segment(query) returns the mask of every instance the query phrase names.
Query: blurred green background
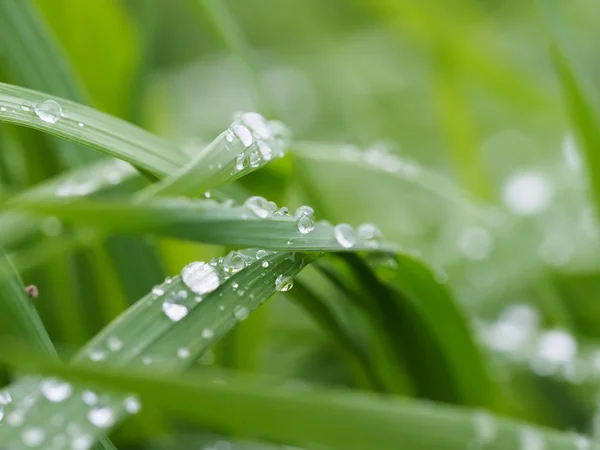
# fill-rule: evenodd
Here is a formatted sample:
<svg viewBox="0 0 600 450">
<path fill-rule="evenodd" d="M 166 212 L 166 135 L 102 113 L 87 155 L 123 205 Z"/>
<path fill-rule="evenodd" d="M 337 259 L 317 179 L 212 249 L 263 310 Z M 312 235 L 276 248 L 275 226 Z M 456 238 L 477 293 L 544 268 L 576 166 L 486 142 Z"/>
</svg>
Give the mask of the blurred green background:
<svg viewBox="0 0 600 450">
<path fill-rule="evenodd" d="M 387 239 L 422 257 L 455 294 L 482 351 L 494 383 L 493 398 L 480 404 L 499 413 L 563 430 L 587 433 L 600 438 L 600 413 L 596 400 L 600 378 L 600 267 L 598 231 L 588 179 L 589 165 L 574 136 L 548 47 L 548 33 L 536 2 L 507 0 L 355 1 L 333 0 L 170 0 L 35 0 L 32 9 L 58 47 L 83 94 L 77 100 L 150 130 L 193 154 L 227 128 L 236 111 L 256 111 L 287 124 L 293 133 L 293 153 L 240 181 L 248 191 L 292 207 L 310 203 L 318 218 L 355 225 L 368 221 L 378 225 Z M 50 242 L 60 233 L 47 218 L 41 235 L 8 249 L 26 281 L 41 288 L 37 307 L 54 342 L 62 348 L 76 349 L 168 274 L 177 273 L 188 261 L 222 255 L 226 249 L 156 237 L 113 236 L 85 253 L 63 254 L 40 263 L 30 249 L 38 242 Z M 278 294 L 200 362 L 328 385 L 358 386 L 331 338 L 286 295 Z M 36 132 L 0 124 L 0 193 L 10 195 L 68 168 L 49 149 L 52 142 Z M 590 0 L 559 3 L 561 28 L 569 37 L 571 54 L 594 86 L 600 72 L 597 48 L 600 3 Z M 0 80 L 67 97 L 67 92 L 52 92 L 42 68 L 28 68 L 11 56 L 11 32 L 4 33 L 0 47 Z M 177 426 L 173 439 L 164 448 L 228 449 L 219 438 Z M 377 158 L 392 153 L 410 161 L 418 175 L 397 177 Z M 310 267 L 299 277 L 308 287 L 334 299 L 337 292 Z M 128 448 L 150 448 L 140 434 L 121 432 L 116 440 Z M 114 189 L 129 193 L 148 183 L 138 178 Z M 373 150 L 373 158 L 353 159 L 354 147 Z M 20 25 L 7 13 L 0 21 L 5 31 Z M 17 0 L 0 0 L 5 13 Z"/>
</svg>

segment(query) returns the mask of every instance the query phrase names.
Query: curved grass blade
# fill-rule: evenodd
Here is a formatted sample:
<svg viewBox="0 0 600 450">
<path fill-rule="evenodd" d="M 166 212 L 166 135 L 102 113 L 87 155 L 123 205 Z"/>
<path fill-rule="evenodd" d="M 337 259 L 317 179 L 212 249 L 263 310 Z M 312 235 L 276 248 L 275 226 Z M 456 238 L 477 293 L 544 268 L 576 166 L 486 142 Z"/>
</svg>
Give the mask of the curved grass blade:
<svg viewBox="0 0 600 450">
<path fill-rule="evenodd" d="M 577 61 L 565 28 L 561 23 L 563 14 L 560 10 L 558 2 L 552 1 L 537 2 L 545 21 L 549 36 L 549 42 L 551 54 L 562 89 L 567 111 L 573 125 L 587 163 L 586 167 L 589 175 L 596 207 L 596 215 L 600 218 L 600 155 L 598 151 L 600 147 L 600 103 L 597 92 Z"/>
<path fill-rule="evenodd" d="M 421 167 L 417 163 L 381 149 L 375 148 L 363 150 L 351 145 L 341 145 L 312 142 L 302 142 L 293 144 L 293 154 L 300 162 L 305 163 L 311 161 L 350 165 L 361 169 L 374 171 L 387 174 L 402 181 L 413 184 L 447 202 L 456 206 L 469 215 L 488 221 L 492 221 L 483 205 L 444 177 Z"/>
<path fill-rule="evenodd" d="M 275 385 L 274 380 L 229 374 L 207 368 L 191 377 L 175 377 L 151 375 L 142 372 L 101 370 L 99 366 L 85 366 L 69 367 L 33 358 L 16 357 L 5 353 L 3 359 L 11 366 L 63 377 L 87 384 L 96 383 L 115 390 L 136 392 L 149 402 L 153 402 L 189 423 L 195 423 L 205 428 L 242 436 L 260 436 L 264 439 L 296 446 L 313 446 L 318 445 L 341 450 L 360 450 L 371 448 L 390 450 L 399 448 L 453 450 L 462 450 L 466 448 L 543 448 L 549 450 L 570 450 L 574 448 L 598 449 L 598 445 L 586 438 L 491 415 L 487 412 L 388 397 L 352 391 L 313 388 L 300 391 Z"/>
<path fill-rule="evenodd" d="M 104 231 L 112 231 L 145 233 L 150 232 L 201 242 L 226 245 L 234 247 L 258 247 L 277 250 L 322 251 L 357 251 L 383 250 L 394 251 L 398 249 L 392 243 L 381 243 L 376 240 L 362 237 L 352 232 L 353 243 L 337 237 L 333 227 L 324 221 L 315 223 L 309 218 L 310 225 L 313 229 L 306 233 L 300 231 L 297 218 L 283 214 L 274 214 L 263 208 L 262 203 L 250 207 L 242 206 L 234 207 L 208 200 L 185 200 L 157 198 L 134 204 L 128 201 L 119 201 L 52 199 L 31 202 L 23 201 L 15 205 L 10 201 L 7 206 L 37 213 L 49 214 L 74 223 L 94 226 L 101 223 Z M 277 205 L 271 208 L 263 198 L 266 207 L 277 210 Z"/>
<path fill-rule="evenodd" d="M 0 83 L 0 121 L 16 124 L 40 130 L 82 144 L 131 163 L 141 169 L 159 177 L 171 174 L 187 162 L 187 158 L 178 148 L 131 124 L 83 105 L 39 92 L 8 84 Z M 61 106 L 63 115 L 54 123 L 42 121 L 34 112 L 35 107 L 42 102 L 50 99 L 55 100 Z"/>
<path fill-rule="evenodd" d="M 366 291 L 370 293 L 377 320 L 391 341 L 396 344 L 397 356 L 404 361 L 404 366 L 409 373 L 419 394 L 436 400 L 473 405 L 485 405 L 490 403 L 491 382 L 487 373 L 483 358 L 472 337 L 466 321 L 449 292 L 436 279 L 435 275 L 424 265 L 408 255 L 396 254 L 397 268 L 393 281 L 385 284 L 380 281 L 366 263 L 356 255 L 345 254 L 343 258 L 352 270 L 354 278 L 366 287 Z"/>
<path fill-rule="evenodd" d="M 183 269 L 182 276 L 169 278 L 108 326 L 80 352 L 73 362 L 91 361 L 107 366 L 150 369 L 154 372 L 179 372 L 191 366 L 199 356 L 274 293 L 285 288 L 291 278 L 314 259 L 308 255 L 292 253 L 277 253 L 253 250 L 232 253 L 214 264 L 194 263 Z M 65 396 L 48 402 L 48 393 L 43 394 L 49 380 L 34 379 L 28 382 L 31 389 L 24 389 L 26 397 L 34 398 L 24 406 L 23 397 L 18 396 L 18 384 L 7 390 L 12 395 L 13 403 L 4 406 L 9 426 L 0 427 L 0 442 L 14 443 L 15 448 L 26 448 L 20 439 L 23 430 L 9 418 L 20 413 L 28 427 L 42 430 L 45 438 L 50 440 L 62 431 L 49 421 L 59 411 L 70 428 L 78 430 L 75 437 L 90 443 L 102 435 L 128 414 L 140 409 L 135 399 L 107 393 L 83 394 L 83 388 L 58 383 L 69 393 Z M 85 399 L 94 398 L 93 406 Z"/>
</svg>

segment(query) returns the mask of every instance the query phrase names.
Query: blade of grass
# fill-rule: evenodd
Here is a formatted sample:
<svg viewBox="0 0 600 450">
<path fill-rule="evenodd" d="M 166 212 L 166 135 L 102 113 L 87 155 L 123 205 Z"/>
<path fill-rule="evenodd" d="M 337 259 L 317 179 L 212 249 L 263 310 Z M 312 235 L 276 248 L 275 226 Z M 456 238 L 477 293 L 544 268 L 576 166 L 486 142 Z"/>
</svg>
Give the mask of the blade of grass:
<svg viewBox="0 0 600 450">
<path fill-rule="evenodd" d="M 136 368 L 149 366 L 156 372 L 181 371 L 191 366 L 199 356 L 280 288 L 278 277 L 292 277 L 313 259 L 309 256 L 295 253 L 272 253 L 257 259 L 257 250 L 232 254 L 245 260 L 246 267 L 232 275 L 227 261 L 205 266 L 194 276 L 192 267 L 180 277 L 169 278 L 118 318 L 85 346 L 74 360 L 76 364 L 91 360 L 103 365 Z M 108 394 L 100 395 L 100 403 L 94 409 L 101 408 L 104 415 L 109 414 L 110 422 L 103 422 L 103 426 L 94 426 L 94 417 L 89 415 L 89 407 L 81 397 L 82 388 L 73 387 L 73 393 L 57 403 L 45 400 L 39 393 L 39 380 L 32 380 L 24 392 L 36 400 L 21 411 L 28 427 L 42 427 L 48 440 L 62 431 L 49 423 L 58 407 L 66 422 L 79 429 L 78 436 L 84 436 L 88 439 L 97 438 L 131 412 L 132 398 Z M 10 427 L 0 427 L 0 441 L 19 444 L 22 429 Z M 19 409 L 19 392 L 15 391 L 12 404 L 5 406 L 7 417 Z M 183 279 L 193 287 L 194 292 L 184 283 Z"/>
<path fill-rule="evenodd" d="M 114 200 L 110 201 L 81 199 L 75 200 L 47 199 L 42 202 L 21 200 L 20 204 L 5 203 L 6 207 L 38 213 L 53 215 L 69 222 L 94 226 L 100 224 L 103 231 L 113 231 L 146 233 L 150 231 L 170 236 L 201 242 L 226 245 L 233 247 L 257 247 L 280 250 L 325 251 L 398 250 L 392 243 L 381 243 L 356 236 L 356 243 L 351 246 L 345 246 L 337 240 L 332 226 L 323 222 L 317 222 L 309 233 L 304 234 L 298 229 L 297 218 L 287 215 L 271 215 L 266 218 L 259 217 L 246 206 L 233 207 L 208 200 L 182 200 L 163 198 L 157 198 L 134 204 L 126 200 L 120 201 Z"/>
<path fill-rule="evenodd" d="M 537 3 L 543 17 L 547 30 L 551 55 L 559 80 L 562 90 L 567 112 L 575 129 L 578 142 L 581 146 L 586 163 L 587 171 L 589 175 L 595 204 L 596 215 L 600 218 L 600 154 L 598 150 L 600 146 L 600 101 L 598 93 L 583 70 L 575 55 L 575 51 L 565 28 L 562 23 L 562 14 L 559 5 L 556 1 L 552 0 Z"/>
<path fill-rule="evenodd" d="M 187 162 L 187 157 L 176 147 L 163 141 L 149 133 L 126 122 L 77 103 L 21 87 L 0 83 L 0 121 L 16 124 L 40 130 L 79 143 L 124 160 L 143 170 L 160 177 L 173 173 L 181 166 Z M 61 106 L 63 113 L 67 117 L 62 117 L 53 124 L 40 119 L 33 110 L 39 103 L 50 99 L 57 101 Z M 22 109 L 23 104 L 28 110 Z"/>
<path fill-rule="evenodd" d="M 574 448 L 598 448 L 590 439 L 491 415 L 487 412 L 387 397 L 353 391 L 313 388 L 301 391 L 277 386 L 269 379 L 227 374 L 222 371 L 206 369 L 192 377 L 171 377 L 132 371 L 107 370 L 90 366 L 68 367 L 30 356 L 26 358 L 4 352 L 3 359 L 10 366 L 59 376 L 82 383 L 99 385 L 124 392 L 136 391 L 149 402 L 154 402 L 189 423 L 195 423 L 210 430 L 219 430 L 242 436 L 260 436 L 269 440 L 297 446 L 318 445 L 341 450 L 362 450 L 366 448 L 389 449 L 405 448 L 420 449 L 461 450 L 474 447 L 509 448 L 531 448 L 535 446 L 550 450 L 570 450 Z"/>
</svg>

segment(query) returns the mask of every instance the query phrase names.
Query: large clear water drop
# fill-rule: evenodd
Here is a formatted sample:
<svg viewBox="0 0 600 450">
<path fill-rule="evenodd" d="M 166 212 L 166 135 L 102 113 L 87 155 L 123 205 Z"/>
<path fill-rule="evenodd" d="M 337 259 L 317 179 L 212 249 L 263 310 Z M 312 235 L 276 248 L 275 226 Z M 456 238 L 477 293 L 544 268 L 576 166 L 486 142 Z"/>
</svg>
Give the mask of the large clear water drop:
<svg viewBox="0 0 600 450">
<path fill-rule="evenodd" d="M 335 226 L 333 231 L 335 239 L 342 247 L 347 248 L 352 248 L 356 243 L 356 235 L 354 229 L 348 224 L 343 224 L 343 223 Z"/>
<path fill-rule="evenodd" d="M 72 388 L 71 384 L 54 378 L 50 378 L 42 381 L 40 388 L 42 395 L 49 401 L 58 403 L 63 401 L 69 398 L 72 392 Z"/>
<path fill-rule="evenodd" d="M 183 267 L 181 274 L 182 281 L 190 290 L 199 295 L 205 295 L 217 289 L 219 285 L 219 277 L 214 267 L 203 262 L 193 262 Z"/>
<path fill-rule="evenodd" d="M 54 100 L 49 99 L 42 102 L 37 105 L 34 110 L 35 114 L 43 121 L 50 124 L 54 124 L 60 120 L 62 113 L 62 109 L 59 103 Z"/>
<path fill-rule="evenodd" d="M 293 278 L 282 274 L 277 277 L 277 278 L 275 282 L 275 287 L 277 291 L 284 292 L 289 291 L 293 286 L 294 282 Z"/>
</svg>

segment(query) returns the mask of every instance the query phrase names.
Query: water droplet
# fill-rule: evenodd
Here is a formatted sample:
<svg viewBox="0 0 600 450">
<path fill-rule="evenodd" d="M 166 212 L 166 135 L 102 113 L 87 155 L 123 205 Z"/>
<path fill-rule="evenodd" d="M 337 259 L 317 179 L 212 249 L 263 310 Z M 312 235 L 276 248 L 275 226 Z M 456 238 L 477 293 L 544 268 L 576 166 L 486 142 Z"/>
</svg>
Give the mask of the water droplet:
<svg viewBox="0 0 600 450">
<path fill-rule="evenodd" d="M 307 234 L 313 231 L 315 227 L 313 221 L 310 216 L 306 215 L 302 215 L 304 216 L 300 216 L 297 220 L 297 227 L 300 233 L 305 234 Z"/>
<path fill-rule="evenodd" d="M 82 393 L 82 399 L 84 403 L 91 406 L 96 404 L 98 400 L 98 398 L 96 394 L 92 391 L 88 390 L 84 390 Z"/>
<path fill-rule="evenodd" d="M 262 263 L 262 267 L 265 268 L 269 267 L 269 262 L 267 261 L 263 261 Z"/>
<path fill-rule="evenodd" d="M 257 151 L 253 151 L 249 153 L 248 158 L 249 164 L 252 168 L 256 168 L 260 166 L 261 158 L 261 154 Z"/>
<path fill-rule="evenodd" d="M 261 218 L 266 218 L 270 216 L 272 212 L 271 210 L 272 208 L 267 200 L 263 197 L 257 196 L 249 197 L 244 204 L 244 206 L 257 216 Z"/>
<path fill-rule="evenodd" d="M 503 203 L 512 213 L 523 216 L 541 214 L 549 205 L 553 195 L 552 188 L 547 178 L 540 172 L 526 172 L 518 173 L 511 176 L 504 182 L 502 196 Z"/>
<path fill-rule="evenodd" d="M 219 308 L 220 311 L 224 311 L 225 310 L 225 306 L 224 305 L 220 305 Z"/>
<path fill-rule="evenodd" d="M 153 361 L 151 357 L 147 356 L 146 356 L 142 358 L 142 363 L 145 365 L 150 365 L 152 362 Z"/>
<path fill-rule="evenodd" d="M 236 158 L 236 169 L 239 171 L 243 170 L 246 166 L 246 159 L 245 155 L 241 153 L 242 154 L 238 154 Z"/>
<path fill-rule="evenodd" d="M 21 104 L 21 106 L 22 110 L 27 112 L 31 110 L 30 106 L 25 103 Z"/>
<path fill-rule="evenodd" d="M 80 121 L 79 123 L 78 121 L 78 125 L 79 127 L 83 127 L 86 125 L 84 123 Z"/>
<path fill-rule="evenodd" d="M 376 225 L 369 223 L 364 223 L 358 226 L 357 231 L 358 235 L 367 243 L 371 246 L 376 246 L 382 237 L 382 233 Z"/>
<path fill-rule="evenodd" d="M 180 290 L 178 290 L 176 294 L 180 299 L 186 299 L 188 296 L 188 292 L 186 290 L 182 289 Z"/>
<path fill-rule="evenodd" d="M 293 287 L 294 281 L 291 277 L 282 274 L 277 277 L 277 278 L 275 282 L 275 286 L 276 290 L 283 292 L 289 291 Z"/>
<path fill-rule="evenodd" d="M 4 107 L 0 107 L 0 111 L 5 112 L 8 110 Z"/>
<path fill-rule="evenodd" d="M 186 305 L 180 303 L 181 299 L 180 301 L 177 297 L 170 297 L 164 301 L 162 305 L 162 309 L 166 316 L 174 322 L 177 322 L 183 319 L 188 313 L 188 309 Z"/>
<path fill-rule="evenodd" d="M 61 118 L 62 113 L 62 109 L 59 103 L 53 100 L 45 100 L 37 105 L 34 110 L 37 116 L 43 121 L 47 123 L 54 124 Z"/>
<path fill-rule="evenodd" d="M 130 414 L 135 414 L 139 412 L 141 408 L 141 404 L 139 400 L 136 396 L 132 395 L 128 396 L 124 399 L 123 404 L 125 411 Z"/>
<path fill-rule="evenodd" d="M 334 230 L 334 236 L 336 240 L 342 247 L 346 248 L 350 248 L 354 246 L 356 242 L 356 236 L 354 230 L 350 225 L 342 223 L 335 226 L 333 232 Z"/>
<path fill-rule="evenodd" d="M 268 255 L 267 251 L 260 249 L 256 251 L 256 259 L 261 259 L 267 256 Z"/>
<path fill-rule="evenodd" d="M 482 260 L 488 257 L 492 250 L 493 246 L 493 241 L 489 232 L 483 228 L 477 227 L 470 227 L 462 231 L 458 238 L 457 246 L 460 252 L 468 259 L 476 261 Z"/>
<path fill-rule="evenodd" d="M 239 287 L 239 284 L 237 282 L 233 282 L 235 283 L 232 283 L 232 289 L 235 290 Z"/>
<path fill-rule="evenodd" d="M 71 443 L 71 450 L 89 450 L 92 446 L 94 441 L 92 436 L 88 434 L 80 434 L 72 438 Z"/>
<path fill-rule="evenodd" d="M 201 336 L 205 339 L 212 339 L 214 335 L 214 334 L 213 330 L 209 328 L 206 328 L 202 330 Z"/>
<path fill-rule="evenodd" d="M 494 439 L 496 435 L 497 430 L 495 422 L 492 416 L 488 412 L 484 411 L 476 411 L 473 416 L 473 423 L 475 428 L 476 438 L 477 442 L 481 444 L 487 444 L 491 443 Z"/>
<path fill-rule="evenodd" d="M 290 212 L 288 208 L 284 206 L 282 206 L 278 211 L 277 209 L 276 214 L 282 216 L 290 216 Z"/>
<path fill-rule="evenodd" d="M 236 252 L 231 252 L 223 258 L 223 267 L 226 272 L 233 274 L 237 273 L 245 267 L 245 262 L 241 255 Z"/>
<path fill-rule="evenodd" d="M 45 433 L 43 429 L 38 427 L 28 427 L 23 430 L 21 436 L 24 444 L 29 447 L 35 447 L 40 446 L 44 442 L 45 438 Z"/>
<path fill-rule="evenodd" d="M 252 134 L 258 139 L 267 139 L 271 138 L 271 132 L 267 123 L 267 122 L 263 116 L 255 112 L 248 112 L 241 115 L 241 120 L 246 126 L 252 130 Z"/>
<path fill-rule="evenodd" d="M 91 350 L 88 356 L 90 360 L 95 362 L 103 360 L 106 358 L 106 354 L 104 351 L 100 350 Z"/>
<path fill-rule="evenodd" d="M 532 370 L 537 374 L 543 376 L 552 375 L 561 367 L 565 367 L 573 362 L 577 353 L 577 342 L 573 336 L 564 330 L 555 329 L 557 330 L 549 330 L 543 333 L 540 337 L 537 344 L 536 354 L 531 362 Z"/>
<path fill-rule="evenodd" d="M 52 402 L 61 402 L 69 398 L 72 392 L 72 388 L 71 384 L 62 381 L 57 379 L 50 378 L 44 380 L 41 384 L 40 389 L 43 396 L 48 400 Z"/>
<path fill-rule="evenodd" d="M 229 130 L 227 130 L 224 135 L 227 142 L 232 143 L 234 139 L 234 134 Z"/>
<path fill-rule="evenodd" d="M 236 124 L 231 127 L 232 132 L 237 136 L 243 145 L 247 148 L 252 145 L 253 141 L 252 135 L 249 129 L 243 125 Z"/>
<path fill-rule="evenodd" d="M 99 428 L 109 428 L 113 426 L 116 421 L 116 417 L 114 411 L 111 407 L 105 406 L 91 409 L 88 413 L 87 416 L 90 423 Z"/>
<path fill-rule="evenodd" d="M 296 209 L 294 216 L 297 218 L 299 218 L 303 216 L 307 216 L 312 218 L 314 215 L 314 209 L 311 207 L 306 205 L 302 205 Z"/>
<path fill-rule="evenodd" d="M 262 141 L 257 141 L 257 145 L 259 150 L 262 157 L 265 161 L 268 161 L 272 159 L 272 150 L 271 148 L 266 142 Z"/>
<path fill-rule="evenodd" d="M 214 267 L 203 262 L 193 262 L 183 267 L 181 274 L 182 281 L 190 290 L 199 295 L 204 295 L 213 291 L 219 287 L 219 277 Z"/>
<path fill-rule="evenodd" d="M 234 308 L 233 313 L 234 318 L 239 321 L 243 321 L 248 318 L 249 314 L 249 309 L 244 306 L 239 305 Z"/>
<path fill-rule="evenodd" d="M 152 290 L 151 293 L 156 296 L 159 297 L 163 295 L 164 294 L 164 290 L 160 287 L 159 286 L 155 286 Z"/>
<path fill-rule="evenodd" d="M 179 358 L 184 359 L 185 359 L 189 358 L 190 354 L 189 349 L 186 347 L 182 347 L 177 350 L 177 354 Z"/>
<path fill-rule="evenodd" d="M 107 345 L 109 349 L 110 350 L 114 352 L 118 351 L 123 347 L 123 343 L 120 339 L 115 336 L 110 336 L 107 340 Z"/>
<path fill-rule="evenodd" d="M 200 296 L 195 296 L 194 299 L 195 302 L 198 303 L 202 302 L 203 298 Z"/>
<path fill-rule="evenodd" d="M 23 423 L 25 419 L 24 415 L 24 411 L 20 410 L 15 410 L 13 411 L 7 415 L 6 421 L 8 425 L 15 428 L 21 426 Z"/>
</svg>

